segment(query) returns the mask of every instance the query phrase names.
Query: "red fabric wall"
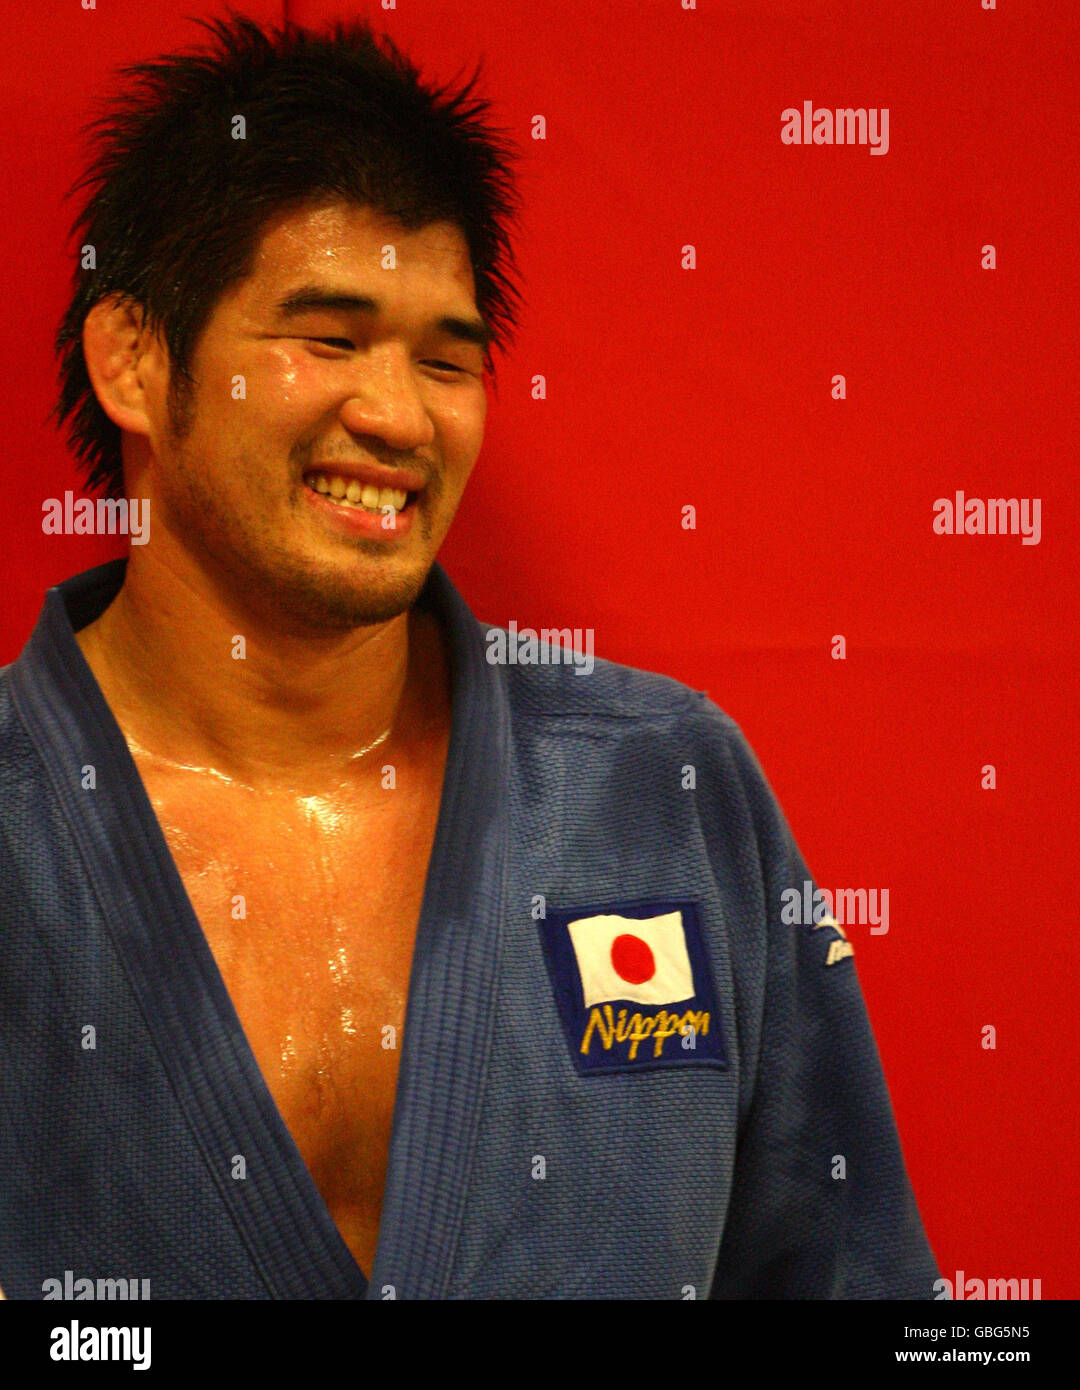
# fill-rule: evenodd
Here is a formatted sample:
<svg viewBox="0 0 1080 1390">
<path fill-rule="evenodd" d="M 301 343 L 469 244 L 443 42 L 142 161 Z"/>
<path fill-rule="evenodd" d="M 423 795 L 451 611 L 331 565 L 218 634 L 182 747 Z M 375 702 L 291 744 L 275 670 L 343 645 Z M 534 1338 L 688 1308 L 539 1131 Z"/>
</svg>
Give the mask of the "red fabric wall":
<svg viewBox="0 0 1080 1390">
<path fill-rule="evenodd" d="M 426 0 L 392 9 L 319 0 L 245 0 L 246 14 L 311 22 L 362 12 L 393 34 L 433 77 L 451 78 L 483 55 L 496 117 L 524 144 L 525 228 L 519 251 L 529 302 L 518 350 L 502 367 L 482 457 L 442 559 L 480 616 L 504 623 L 593 627 L 598 655 L 665 672 L 709 693 L 751 738 L 820 885 L 890 889 L 890 932 L 850 929 L 916 1192 L 944 1274 L 1041 1278 L 1044 1298 L 1075 1297 L 1077 934 L 1064 870 L 1076 862 L 1076 228 L 1080 211 L 1073 118 L 1080 9 L 1070 0 L 982 9 L 978 0 L 865 5 L 838 0 L 634 0 Z M 0 536 L 5 556 L 0 662 L 19 653 L 48 585 L 121 551 L 101 539 L 42 535 L 41 501 L 81 485 L 48 416 L 55 379 L 50 343 L 68 285 L 63 192 L 81 165 L 77 133 L 115 65 L 180 45 L 196 32 L 183 16 L 225 9 L 195 0 L 104 0 L 94 12 L 68 4 L 17 7 L 5 18 L 3 181 L 15 193 L 0 227 L 6 439 Z M 970 497 L 1041 498 L 1043 537 L 934 535 L 932 503 L 960 489 Z M 890 108 L 890 148 L 783 145 L 781 110 L 814 106 Z M 983 764 L 996 766 L 997 790 L 980 789 Z M 697 507 L 697 531 L 680 528 L 683 505 Z M 979 267 L 985 243 L 997 247 L 998 269 Z M 529 138 L 534 115 L 546 116 L 547 140 Z M 830 396 L 835 373 L 847 376 L 847 400 Z M 847 638 L 846 661 L 829 654 L 834 634 Z M 679 267 L 686 243 L 696 246 L 697 269 Z M 531 398 L 534 375 L 547 378 L 547 400 Z"/>
</svg>

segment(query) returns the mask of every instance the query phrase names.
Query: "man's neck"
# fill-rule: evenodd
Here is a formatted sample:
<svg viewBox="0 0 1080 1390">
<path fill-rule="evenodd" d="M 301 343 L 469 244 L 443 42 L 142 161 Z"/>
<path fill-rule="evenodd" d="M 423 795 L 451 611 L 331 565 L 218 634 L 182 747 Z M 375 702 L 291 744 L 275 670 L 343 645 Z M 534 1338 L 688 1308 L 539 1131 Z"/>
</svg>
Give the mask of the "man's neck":
<svg viewBox="0 0 1080 1390">
<path fill-rule="evenodd" d="M 150 572 L 129 560 L 122 590 L 103 614 L 75 637 L 126 738 L 143 752 L 179 765 L 210 768 L 249 785 L 311 787 L 364 778 L 384 760 L 364 755 L 394 738 L 399 753 L 449 720 L 449 682 L 441 632 L 434 616 L 415 609 L 382 623 L 346 631 L 302 631 L 239 611 L 227 594 L 193 571 Z"/>
</svg>

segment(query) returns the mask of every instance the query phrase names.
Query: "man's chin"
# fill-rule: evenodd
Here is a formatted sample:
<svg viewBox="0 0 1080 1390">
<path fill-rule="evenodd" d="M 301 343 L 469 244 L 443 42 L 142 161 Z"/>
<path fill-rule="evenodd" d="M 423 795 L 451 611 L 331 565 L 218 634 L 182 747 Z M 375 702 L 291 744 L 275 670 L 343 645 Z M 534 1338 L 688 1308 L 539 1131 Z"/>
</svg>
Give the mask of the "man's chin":
<svg viewBox="0 0 1080 1390">
<path fill-rule="evenodd" d="M 418 566 L 405 569 L 359 576 L 308 572 L 290 577 L 275 585 L 275 596 L 281 610 L 309 628 L 342 631 L 388 622 L 411 609 L 422 591 L 431 567 L 430 563 L 425 567 Z"/>
</svg>

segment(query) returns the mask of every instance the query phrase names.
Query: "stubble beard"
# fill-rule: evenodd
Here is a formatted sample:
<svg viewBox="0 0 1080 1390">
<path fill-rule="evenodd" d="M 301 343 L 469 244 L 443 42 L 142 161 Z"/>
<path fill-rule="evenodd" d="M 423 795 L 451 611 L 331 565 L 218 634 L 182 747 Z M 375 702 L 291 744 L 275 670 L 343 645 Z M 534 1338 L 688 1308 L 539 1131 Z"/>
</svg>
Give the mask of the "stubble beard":
<svg viewBox="0 0 1080 1390">
<path fill-rule="evenodd" d="M 169 505 L 187 544 L 194 547 L 219 584 L 234 594 L 244 609 L 263 614 L 271 621 L 304 632 L 323 631 L 344 632 L 389 621 L 412 608 L 424 587 L 434 560 L 404 565 L 388 552 L 388 544 L 364 539 L 344 542 L 361 562 L 370 556 L 369 573 L 361 587 L 338 567 L 306 561 L 240 518 L 222 513 L 219 498 L 198 469 L 186 466 L 189 454 L 185 446 L 193 431 L 194 415 L 192 395 L 181 391 L 169 404 L 169 441 L 174 454 L 176 485 Z M 414 517 L 412 531 L 430 548 L 432 533 L 429 510 L 437 506 L 443 480 L 436 474 L 425 487 L 425 507 Z"/>
</svg>

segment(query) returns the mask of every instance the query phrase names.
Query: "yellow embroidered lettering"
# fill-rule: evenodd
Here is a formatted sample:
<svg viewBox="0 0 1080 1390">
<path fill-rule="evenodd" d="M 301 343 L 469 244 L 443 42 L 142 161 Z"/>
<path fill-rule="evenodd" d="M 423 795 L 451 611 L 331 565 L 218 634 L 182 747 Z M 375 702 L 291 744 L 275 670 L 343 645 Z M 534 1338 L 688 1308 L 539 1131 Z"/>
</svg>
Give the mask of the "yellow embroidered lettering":
<svg viewBox="0 0 1080 1390">
<path fill-rule="evenodd" d="M 637 1049 L 640 1043 L 648 1039 L 652 1034 L 657 1022 L 655 1015 L 641 1020 L 640 1014 L 635 1014 L 634 1018 L 639 1020 L 638 1027 L 630 1034 L 631 1044 L 628 1056 L 630 1060 L 635 1060 L 637 1053 Z"/>
<path fill-rule="evenodd" d="M 664 1056 L 664 1043 L 672 1036 L 684 1036 L 689 1030 L 700 1036 L 708 1035 L 710 1016 L 706 1011 L 687 1010 L 681 1016 L 662 1008 L 656 1014 L 644 1016 L 637 1010 L 627 1018 L 627 1008 L 621 1008 L 616 1019 L 612 1004 L 605 1004 L 591 1009 L 580 1047 L 581 1054 L 588 1057 L 594 1037 L 598 1037 L 603 1051 L 610 1051 L 615 1043 L 628 1043 L 627 1060 L 636 1061 L 641 1044 L 651 1039 L 653 1043 L 653 1059 Z M 835 942 L 833 947 L 842 947 L 847 943 Z"/>
<path fill-rule="evenodd" d="M 662 1010 L 657 1017 L 657 1025 L 653 1036 L 654 1040 L 654 1057 L 659 1058 L 662 1054 L 664 1043 L 668 1037 L 672 1036 L 678 1031 L 679 1020 L 676 1014 L 668 1014 L 666 1010 Z"/>
<path fill-rule="evenodd" d="M 610 1003 L 603 1006 L 603 1012 L 597 1007 L 592 1008 L 581 1046 L 581 1053 L 587 1055 L 589 1051 L 592 1035 L 595 1028 L 599 1031 L 602 1045 L 605 1050 L 610 1050 L 615 1034 L 615 1029 L 613 1013 Z"/>
</svg>

